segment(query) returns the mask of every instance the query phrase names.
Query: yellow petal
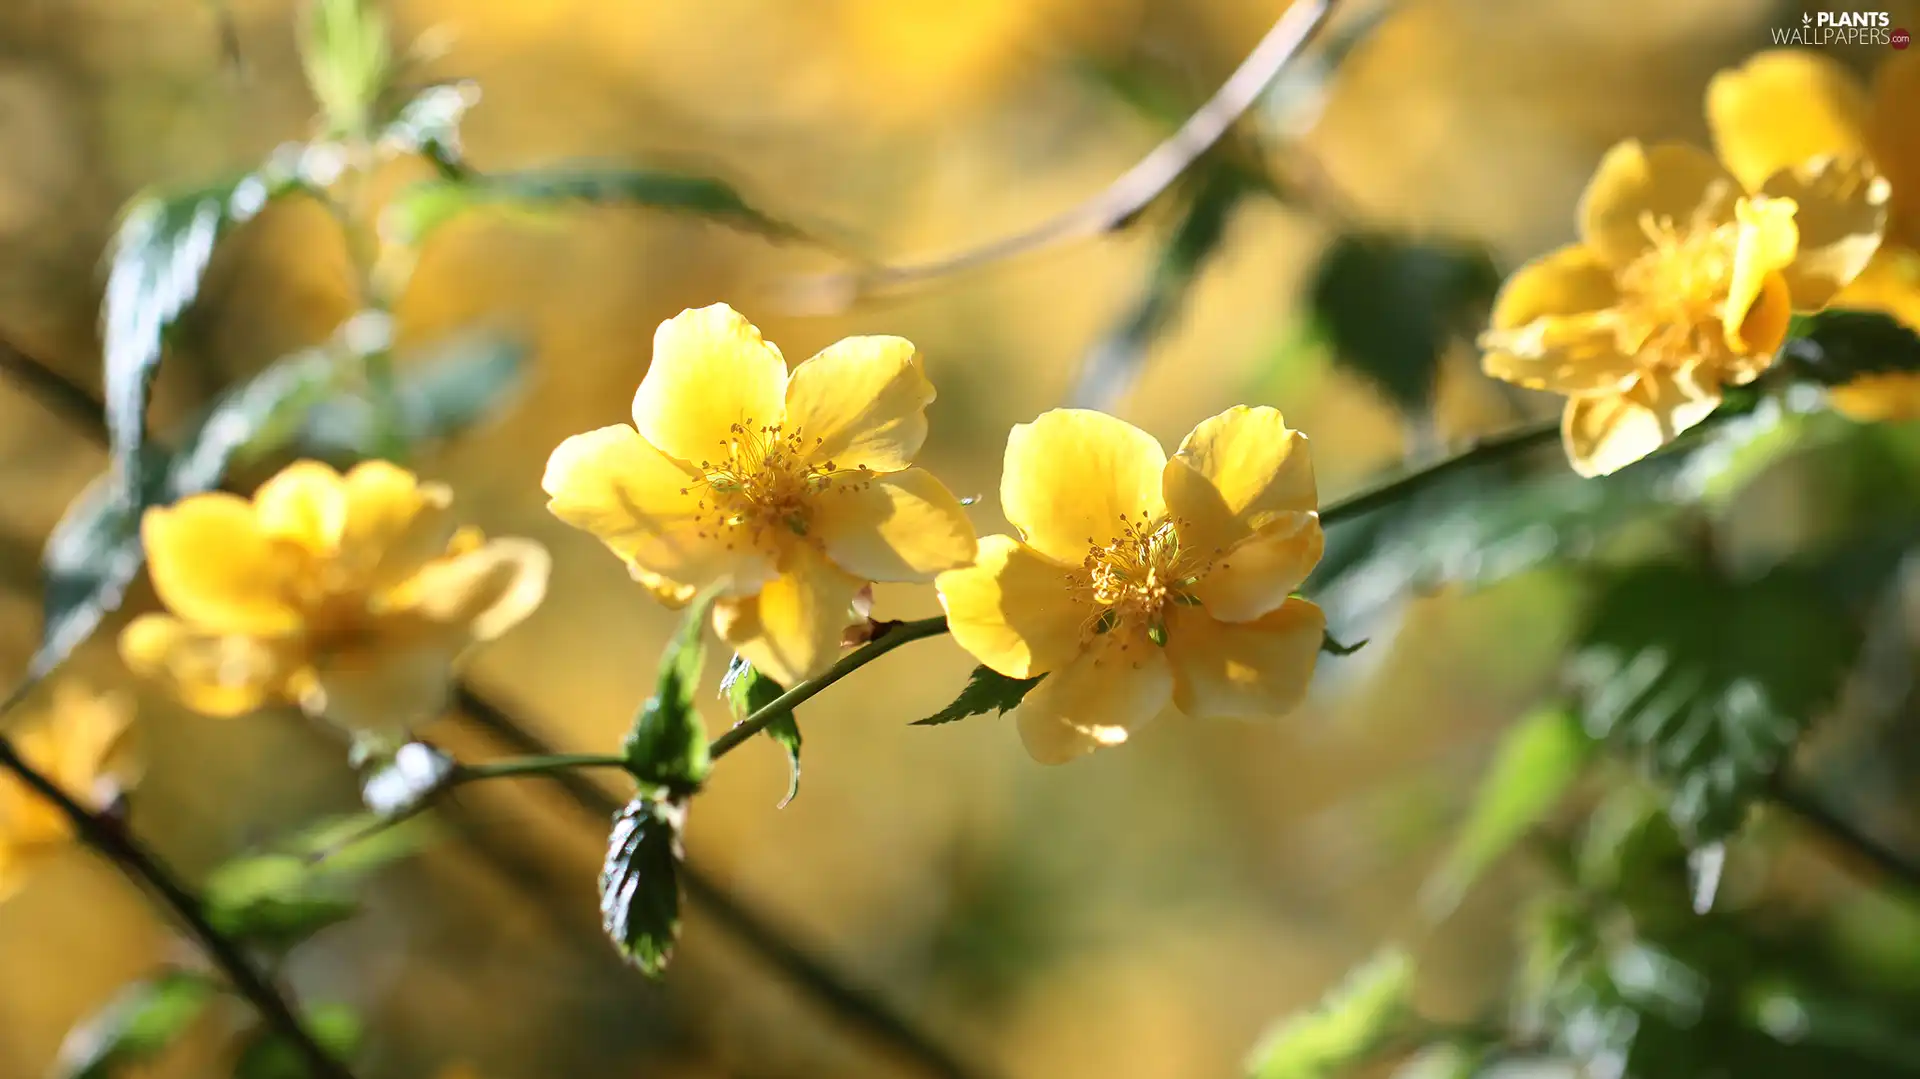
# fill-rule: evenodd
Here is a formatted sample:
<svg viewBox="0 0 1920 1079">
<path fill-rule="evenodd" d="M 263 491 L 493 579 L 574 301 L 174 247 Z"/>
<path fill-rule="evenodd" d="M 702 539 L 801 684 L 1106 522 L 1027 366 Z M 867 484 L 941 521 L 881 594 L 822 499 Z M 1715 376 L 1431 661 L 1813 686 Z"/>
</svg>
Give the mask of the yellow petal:
<svg viewBox="0 0 1920 1079">
<path fill-rule="evenodd" d="M 788 370 L 778 349 L 763 340 L 758 329 L 727 305 L 719 304 L 685 312 L 661 324 L 655 336 L 652 360 L 633 401 L 633 416 L 640 435 L 650 444 L 671 456 L 690 463 L 724 460 L 726 443 L 736 424 L 754 428 L 783 422 Z"/>
<path fill-rule="evenodd" d="M 402 734 L 434 717 L 446 707 L 459 642 L 455 634 L 423 635 L 398 647 L 388 646 L 343 651 L 320 658 L 316 664 L 317 691 L 304 696 L 300 703 L 309 714 L 347 730 Z"/>
<path fill-rule="evenodd" d="M 1920 101 L 1920 49 L 1897 53 L 1882 62 L 1875 78 L 1872 118 L 1868 136 L 1874 164 L 1891 185 L 1891 217 L 1889 232 L 1910 248 L 1920 249 L 1920 124 L 1915 124 L 1915 103 Z"/>
<path fill-rule="evenodd" d="M 550 511 L 565 522 L 593 534 L 633 568 L 696 589 L 730 577 L 740 592 L 749 592 L 774 574 L 770 555 L 732 538 L 724 527 L 699 519 L 700 478 L 650 445 L 627 425 L 612 425 L 569 438 L 552 453 L 543 478 Z"/>
<path fill-rule="evenodd" d="M 1173 682 L 1163 650 L 1151 644 L 1144 635 L 1115 632 L 1100 636 L 1086 652 L 1052 673 L 1031 690 L 1016 710 L 1015 717 L 1023 742 L 1033 759 L 1042 764 L 1063 764 L 1103 746 L 1118 745 L 1161 713 L 1172 698 Z"/>
<path fill-rule="evenodd" d="M 1741 200 L 1736 207 L 1738 234 L 1729 289 L 1722 316 L 1726 344 L 1738 353 L 1772 351 L 1763 338 L 1771 336 L 1771 318 L 1754 328 L 1745 324 L 1769 279 L 1775 277 L 1795 259 L 1799 234 L 1794 218 L 1796 207 L 1790 199 L 1762 198 Z M 1778 339 L 1771 343 L 1777 349 Z"/>
<path fill-rule="evenodd" d="M 1580 200 L 1579 214 L 1582 240 L 1614 268 L 1624 267 L 1651 245 L 1646 223 L 1666 221 L 1683 228 L 1710 227 L 1732 221 L 1735 202 L 1742 192 L 1738 182 L 1713 157 L 1694 147 L 1673 143 L 1644 147 L 1638 141 L 1628 140 L 1613 147 L 1603 159 Z"/>
<path fill-rule="evenodd" d="M 1784 341 L 1792 319 L 1793 303 L 1784 275 L 1776 273 L 1763 278 L 1761 290 L 1736 330 L 1729 330 L 1725 339 L 1734 355 L 1722 357 L 1723 369 L 1719 375 L 1727 384 L 1743 384 L 1750 381 L 1771 364 L 1778 349 Z"/>
<path fill-rule="evenodd" d="M 1166 651 L 1173 671 L 1175 704 L 1187 715 L 1202 718 L 1277 716 L 1290 712 L 1305 698 L 1323 641 L 1326 620 L 1319 606 L 1297 597 L 1253 622 L 1225 624 L 1194 608 L 1179 608 L 1168 626 Z"/>
<path fill-rule="evenodd" d="M 152 614 L 137 618 L 124 629 L 119 641 L 122 658 L 134 673 L 157 680 L 191 709 L 212 716 L 238 716 L 288 697 L 287 686 L 302 663 L 290 645 L 279 646 L 247 636 L 207 633 L 169 616 Z"/>
<path fill-rule="evenodd" d="M 122 759 L 134 716 L 131 702 L 119 694 L 96 694 L 69 680 L 55 686 L 46 722 L 52 746 L 41 765 L 64 790 L 92 809 L 101 807 L 95 791 L 105 779 L 114 778 L 116 786 L 130 781 L 137 768 Z"/>
<path fill-rule="evenodd" d="M 779 575 L 764 585 L 757 595 L 721 601 L 715 608 L 715 630 L 756 668 L 783 685 L 790 685 L 823 672 L 838 657 L 841 635 L 849 620 L 849 609 L 863 582 L 836 568 L 822 556 L 804 547 L 795 549 Z"/>
<path fill-rule="evenodd" d="M 1834 299 L 1833 306 L 1837 308 L 1878 311 L 1888 314 L 1920 334 L 1920 252 L 1903 246 L 1883 245 L 1859 276 Z"/>
<path fill-rule="evenodd" d="M 1622 390 L 1638 368 L 1634 357 L 1621 351 L 1614 309 L 1621 300 L 1615 272 L 1595 251 L 1579 243 L 1558 249 L 1523 266 L 1505 282 L 1493 307 L 1490 330 L 1481 338 L 1486 374 L 1524 387 L 1574 395 Z"/>
<path fill-rule="evenodd" d="M 1861 273 L 1880 245 L 1887 221 L 1888 183 L 1863 159 L 1823 158 L 1806 161 L 1774 174 L 1762 190 L 1773 201 L 1788 200 L 1795 207 L 1791 223 L 1797 231 L 1797 253 L 1782 270 L 1795 311 L 1814 312 L 1828 305 L 1836 294 Z"/>
<path fill-rule="evenodd" d="M 444 554 L 457 525 L 450 511 L 452 491 L 442 484 L 422 483 L 409 471 L 384 460 L 368 460 L 354 466 L 345 476 L 346 519 L 340 543 L 340 564 L 376 591 L 398 584 L 414 575 L 424 565 Z"/>
<path fill-rule="evenodd" d="M 338 551 L 345 531 L 349 502 L 343 477 L 328 465 L 316 461 L 304 460 L 295 462 L 261 485 L 255 492 L 253 500 L 261 531 L 270 538 L 292 543 L 317 555 L 330 556 Z"/>
<path fill-rule="evenodd" d="M 1683 389 L 1678 382 L 1664 375 L 1649 374 L 1625 394 L 1570 400 L 1563 416 L 1562 435 L 1570 463 L 1579 475 L 1589 477 L 1609 474 L 1645 457 L 1709 415 L 1718 404 L 1718 393 Z"/>
<path fill-rule="evenodd" d="M 1829 389 L 1829 402 L 1835 410 L 1858 422 L 1909 422 L 1920 418 L 1920 374 L 1908 372 L 1893 372 L 1859 376 L 1847 384 Z"/>
<path fill-rule="evenodd" d="M 1025 678 L 1057 669 L 1072 661 L 1082 649 L 1081 631 L 1091 624 L 1097 612 L 1069 589 L 1075 571 L 1049 560 L 1011 536 L 998 535 L 981 538 L 976 564 L 940 574 L 935 583 L 955 642 L 983 664 L 1009 677 Z"/>
<path fill-rule="evenodd" d="M 1167 464 L 1163 474 L 1163 494 L 1182 546 L 1207 551 L 1223 551 L 1254 533 L 1285 521 L 1294 529 L 1317 508 L 1317 494 L 1307 437 L 1287 427 L 1282 414 L 1273 408 L 1238 406 L 1198 424 Z"/>
<path fill-rule="evenodd" d="M 829 558 L 847 572 L 867 580 L 895 582 L 926 582 L 939 572 L 972 562 L 976 548 L 974 529 L 958 499 L 937 479 L 922 469 L 909 469 L 838 487 L 817 497 L 811 528 Z"/>
<path fill-rule="evenodd" d="M 628 568 L 632 577 L 652 594 L 656 601 L 672 609 L 678 609 L 687 605 L 699 592 L 694 586 L 681 584 L 659 575 L 651 573 L 636 565 L 628 562 Z"/>
<path fill-rule="evenodd" d="M 1749 190 L 1758 190 L 1776 173 L 1820 156 L 1859 157 L 1865 153 L 1865 130 L 1869 111 L 1867 98 L 1859 82 L 1837 62 L 1817 50 L 1796 48 L 1772 50 L 1752 56 L 1744 65 L 1719 72 L 1708 86 L 1706 111 L 1718 156 Z"/>
<path fill-rule="evenodd" d="M 877 472 L 892 472 L 908 467 L 928 434 L 925 408 L 936 398 L 934 389 L 924 372 L 921 358 L 910 341 L 893 336 L 864 336 L 842 339 L 794 368 L 786 389 L 786 430 L 799 434 L 812 462 L 833 462 L 839 469 L 867 468 Z"/>
<path fill-rule="evenodd" d="M 1165 512 L 1161 482 L 1167 459 L 1159 443 L 1144 432 L 1112 416 L 1090 410 L 1062 409 L 1044 413 L 1031 423 L 1014 426 L 1008 438 L 1001 487 L 1002 509 L 1008 519 L 1041 554 L 1070 565 L 1080 564 L 1092 546 L 1106 546 L 1121 535 L 1128 524 L 1158 519 Z"/>
<path fill-rule="evenodd" d="M 1316 513 L 1274 523 L 1228 550 L 1199 581 L 1193 590 L 1212 618 L 1227 622 L 1246 622 L 1259 618 L 1288 602 L 1289 595 L 1301 586 L 1324 552 L 1324 535 Z"/>
<path fill-rule="evenodd" d="M 551 563 L 547 550 L 535 540 L 500 537 L 471 552 L 430 563 L 393 594 L 392 601 L 406 611 L 437 623 L 470 627 L 470 638 L 475 641 L 493 640 L 532 614 L 545 596 Z"/>
<path fill-rule="evenodd" d="M 263 535 L 252 505 L 234 495 L 218 492 L 192 496 L 171 507 L 148 509 L 142 520 L 142 539 L 147 552 L 151 578 L 161 601 L 182 618 L 209 631 L 279 635 L 298 631 L 304 615 L 289 601 L 292 577 L 299 564 L 292 552 Z"/>
</svg>

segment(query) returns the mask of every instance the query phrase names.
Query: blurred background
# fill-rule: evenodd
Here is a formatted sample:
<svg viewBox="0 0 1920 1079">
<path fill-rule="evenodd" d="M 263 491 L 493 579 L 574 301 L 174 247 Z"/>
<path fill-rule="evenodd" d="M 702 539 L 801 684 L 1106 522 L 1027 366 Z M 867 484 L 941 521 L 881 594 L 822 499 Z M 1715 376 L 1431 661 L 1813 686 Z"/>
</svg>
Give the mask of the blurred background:
<svg viewBox="0 0 1920 1079">
<path fill-rule="evenodd" d="M 967 496 L 982 534 L 1004 528 L 995 496 L 1006 430 L 1076 395 L 1088 356 L 1120 348 L 1138 373 L 1109 386 L 1112 410 L 1172 445 L 1199 420 L 1236 403 L 1275 404 L 1311 439 L 1323 498 L 1336 496 L 1437 447 L 1554 413 L 1555 403 L 1490 383 L 1469 344 L 1446 349 L 1424 409 L 1342 369 L 1302 314 L 1316 265 L 1332 239 L 1358 224 L 1483 249 L 1502 272 L 1572 236 L 1574 200 L 1603 150 L 1621 137 L 1706 139 L 1700 100 L 1711 74 L 1758 50 L 1802 8 L 1769 0 L 1404 0 L 1339 6 L 1328 38 L 1351 48 L 1300 109 L 1258 109 L 1227 153 L 1288 197 L 1235 196 L 1166 315 L 1135 340 L 1125 336 L 1190 201 L 1158 205 L 1130 228 L 823 312 L 796 301 L 795 281 L 842 266 L 832 256 L 638 208 L 462 218 L 434 236 L 398 309 L 402 346 L 481 327 L 532 345 L 524 387 L 503 410 L 415 465 L 455 487 L 463 514 L 493 533 L 539 537 L 557 557 L 549 601 L 529 622 L 476 657 L 472 679 L 553 744 L 601 750 L 621 737 L 673 622 L 596 542 L 548 516 L 538 482 L 549 451 L 568 434 L 623 420 L 658 323 L 686 307 L 729 301 L 795 360 L 848 333 L 900 333 L 920 345 L 940 394 L 923 462 Z M 972 664 L 947 640 L 913 645 L 808 705 L 802 794 L 782 810 L 786 761 L 762 740 L 727 762 L 691 816 L 689 860 L 786 934 L 992 1073 L 1020 1079 L 1231 1076 L 1267 1021 L 1310 1000 L 1386 938 L 1420 954 L 1422 1010 L 1462 1018 L 1484 1010 L 1512 965 L 1509 913 L 1527 873 L 1500 874 L 1437 928 L 1412 903 L 1452 833 L 1495 736 L 1552 687 L 1573 614 L 1569 576 L 1546 570 L 1475 589 L 1354 582 L 1328 600 L 1335 636 L 1372 642 L 1353 657 L 1324 657 L 1311 705 L 1280 723 L 1194 723 L 1171 713 L 1126 746 L 1057 770 L 1033 765 L 1004 720 L 909 727 L 951 699 Z M 875 259 L 943 254 L 1028 226 L 1091 195 L 1133 163 L 1214 90 L 1285 8 L 1279 0 L 392 0 L 395 40 L 432 42 L 429 76 L 475 79 L 484 94 L 465 122 L 466 154 L 483 171 L 585 162 L 673 164 L 723 177 L 761 208 Z M 906 1076 L 925 1072 L 798 989 L 694 902 L 675 968 L 659 986 L 622 967 L 599 934 L 593 886 L 606 826 L 545 786 L 489 784 L 427 822 L 422 852 L 368 877 L 365 913 L 298 952 L 285 972 L 305 1000 L 353 1003 L 367 1018 L 365 1077 L 433 1076 L 464 1062 L 476 1078 Z M 20 348 L 97 391 L 101 255 L 129 196 L 216 178 L 308 134 L 313 114 L 284 0 L 9 0 L 0 6 L 0 332 Z M 339 742 L 288 714 L 210 721 L 143 691 L 139 709 L 149 764 L 133 821 L 192 875 L 358 800 Z M 113 869 L 76 851 L 0 907 L 0 1077 L 43 1075 L 68 1028 L 176 947 Z M 297 206 L 251 223 L 221 253 L 155 399 L 160 429 L 272 360 L 323 339 L 350 309 L 347 257 L 323 212 Z M 39 544 L 106 457 L 92 436 L 0 380 L 0 657 L 19 670 L 37 641 Z M 1766 548 L 1806 543 L 1825 484 L 1787 474 L 1717 522 L 1730 543 Z M 1913 931 L 1812 850 L 1769 871 L 1810 903 L 1861 904 L 1865 952 Z M 138 692 L 111 651 L 121 614 L 72 663 L 75 677 Z M 931 588 L 881 588 L 880 617 L 935 614 Z M 503 751 L 450 722 L 422 733 L 475 759 Z M 1881 822 L 1920 840 L 1909 810 Z M 153 607 L 142 582 L 127 611 Z"/>
</svg>

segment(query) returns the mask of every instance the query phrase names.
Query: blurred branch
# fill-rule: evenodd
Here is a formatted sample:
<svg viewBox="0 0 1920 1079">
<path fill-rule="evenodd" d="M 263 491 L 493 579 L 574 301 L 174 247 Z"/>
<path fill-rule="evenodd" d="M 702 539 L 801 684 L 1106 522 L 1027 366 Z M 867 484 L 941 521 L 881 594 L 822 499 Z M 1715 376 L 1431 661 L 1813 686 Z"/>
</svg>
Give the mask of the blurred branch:
<svg viewBox="0 0 1920 1079">
<path fill-rule="evenodd" d="M 1851 868 L 1870 867 L 1872 873 L 1884 879 L 1912 897 L 1920 898 L 1920 866 L 1889 846 L 1839 816 L 1816 797 L 1783 779 L 1777 778 L 1770 791 L 1770 800 L 1805 826 L 1845 852 Z"/>
<path fill-rule="evenodd" d="M 1124 227 L 1215 144 L 1257 100 L 1289 61 L 1299 54 L 1326 21 L 1334 0 L 1295 0 L 1215 94 L 1175 132 L 1100 193 L 1038 226 L 955 254 L 918 263 L 884 265 L 802 281 L 795 293 L 801 306 L 832 310 L 844 307 L 863 295 L 969 270 L 1064 242 L 1096 236 Z"/>
<path fill-rule="evenodd" d="M 150 892 L 193 937 L 204 954 L 307 1066 L 315 1079 L 354 1079 L 352 1073 L 323 1048 L 283 996 L 253 964 L 238 943 L 227 938 L 208 921 L 201 901 L 115 818 L 88 810 L 22 758 L 8 739 L 0 735 L 0 765 L 66 816 L 76 834 L 89 846 L 119 866 L 125 874 Z M 0 703 L 0 717 L 13 709 L 36 684 L 29 678 Z"/>
<path fill-rule="evenodd" d="M 1501 460 L 1554 440 L 1559 436 L 1561 420 L 1555 417 L 1492 436 L 1477 439 L 1460 452 L 1424 467 L 1415 469 L 1321 507 L 1320 517 L 1323 525 L 1331 525 L 1342 519 L 1360 516 L 1420 491 L 1460 470 Z"/>
<path fill-rule="evenodd" d="M 917 1063 L 926 1073 L 944 1079 L 979 1079 L 981 1072 L 965 1064 L 881 1000 L 847 981 L 794 942 L 767 917 L 738 900 L 689 863 L 682 874 L 690 898 L 706 907 L 719 924 L 811 996 L 851 1025 Z M 54 412 L 83 430 L 90 440 L 104 446 L 107 438 L 104 405 L 93 393 L 49 365 L 0 340 L 0 369 L 24 386 Z M 552 756 L 557 751 L 463 680 L 454 686 L 454 702 L 462 717 L 522 756 Z M 608 820 L 618 812 L 622 803 L 574 769 L 545 772 L 586 812 Z M 315 1072 L 324 1079 L 352 1079 L 337 1069 Z"/>
</svg>

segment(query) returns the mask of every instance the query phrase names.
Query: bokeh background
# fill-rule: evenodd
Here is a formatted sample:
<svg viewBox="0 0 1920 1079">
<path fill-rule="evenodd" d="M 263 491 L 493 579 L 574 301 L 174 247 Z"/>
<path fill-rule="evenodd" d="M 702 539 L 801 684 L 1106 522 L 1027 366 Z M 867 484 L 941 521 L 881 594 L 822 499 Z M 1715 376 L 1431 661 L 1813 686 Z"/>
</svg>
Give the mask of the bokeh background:
<svg viewBox="0 0 1920 1079">
<path fill-rule="evenodd" d="M 1355 657 L 1324 659 L 1312 703 L 1278 724 L 1192 723 L 1170 714 L 1125 747 L 1058 770 L 1033 765 L 1004 721 L 909 727 L 952 697 L 971 665 L 948 641 L 913 645 L 808 705 L 802 795 L 784 810 L 785 761 L 763 742 L 729 760 L 692 814 L 691 860 L 797 941 L 996 1073 L 1022 1079 L 1229 1076 L 1268 1020 L 1312 998 L 1384 938 L 1407 940 L 1422 956 L 1422 1005 L 1440 1016 L 1475 1014 L 1508 970 L 1508 908 L 1524 882 L 1499 878 L 1437 929 L 1412 904 L 1499 730 L 1548 688 L 1570 621 L 1565 580 L 1531 574 L 1478 593 L 1395 597 L 1334 632 L 1373 642 Z M 942 253 L 1026 226 L 1099 190 L 1212 91 L 1285 7 L 1275 0 L 393 0 L 396 38 L 436 43 L 431 75 L 476 79 L 485 94 L 465 125 L 468 156 L 483 170 L 593 161 L 683 164 L 721 175 L 773 215 L 821 227 L 875 258 Z M 1311 438 L 1323 496 L 1339 495 L 1428 447 L 1552 413 L 1485 380 L 1465 347 L 1445 361 L 1431 430 L 1420 429 L 1302 333 L 1302 285 L 1327 240 L 1351 221 L 1482 243 L 1505 268 L 1571 236 L 1573 203 L 1595 161 L 1619 137 L 1706 139 L 1699 102 L 1711 73 L 1759 49 L 1802 9 L 1768 0 L 1398 0 L 1343 61 L 1309 135 L 1249 142 L 1264 167 L 1315 176 L 1308 198 L 1244 200 L 1117 412 L 1171 445 L 1199 420 L 1235 403 L 1276 404 Z M 795 308 L 792 281 L 837 266 L 832 257 L 645 210 L 602 209 L 521 219 L 464 218 L 434 238 L 399 309 L 403 344 L 480 326 L 522 335 L 535 348 L 525 387 L 501 413 L 419 462 L 489 532 L 539 537 L 557 556 L 551 597 L 529 622 L 476 658 L 473 679 L 559 746 L 606 748 L 623 733 L 672 622 L 595 542 L 548 517 L 538 483 L 549 450 L 568 434 L 621 420 L 658 322 L 686 307 L 730 301 L 795 358 L 850 333 L 902 333 L 920 345 L 940 393 L 923 462 L 969 495 L 982 533 L 1003 528 L 994 496 L 1006 430 L 1067 398 L 1084 359 L 1133 305 L 1171 222 L 1161 209 L 1132 227 L 826 314 Z M 368 1077 L 430 1076 L 463 1061 L 484 1078 L 916 1075 L 912 1065 L 799 992 L 694 905 L 676 967 L 660 986 L 623 968 L 599 936 L 592 881 L 606 830 L 544 787 L 491 784 L 434 818 L 421 853 L 370 878 L 365 915 L 299 952 L 286 973 L 305 999 L 350 1001 L 368 1016 Z M 125 199 L 241 169 L 311 128 L 289 3 L 275 0 L 8 0 L 0 6 L 0 331 L 24 350 L 97 389 L 100 258 Z M 137 827 L 190 873 L 358 801 L 339 743 L 286 714 L 208 721 L 146 692 L 139 699 L 149 767 L 133 811 Z M 68 1027 L 176 947 L 111 868 L 76 851 L 0 907 L 0 1077 L 42 1075 Z M 219 257 L 187 340 L 157 390 L 161 426 L 267 362 L 323 338 L 348 310 L 346 257 L 322 214 L 294 208 L 256 221 Z M 20 670 L 38 635 L 37 549 L 67 503 L 106 463 L 98 445 L 12 384 L 0 388 L 0 659 Z M 73 662 L 77 676 L 134 691 L 108 645 L 117 620 Z M 882 617 L 933 614 L 930 588 L 882 588 Z M 1792 531 L 1805 506 L 1782 494 L 1752 527 Z M 459 754 L 499 752 L 449 726 L 423 732 Z M 1809 858 L 1804 887 L 1845 898 L 1844 878 Z M 1378 13 L 1355 2 L 1334 26 Z"/>
</svg>

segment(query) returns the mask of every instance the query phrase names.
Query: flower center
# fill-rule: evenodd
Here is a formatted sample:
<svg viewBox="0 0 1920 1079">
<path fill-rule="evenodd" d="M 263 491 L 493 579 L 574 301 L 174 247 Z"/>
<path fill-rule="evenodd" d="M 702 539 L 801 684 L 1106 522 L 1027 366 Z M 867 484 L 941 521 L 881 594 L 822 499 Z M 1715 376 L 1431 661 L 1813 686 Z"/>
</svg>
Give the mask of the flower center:
<svg viewBox="0 0 1920 1079">
<path fill-rule="evenodd" d="M 814 498 L 831 490 L 856 488 L 869 483 L 873 472 L 865 466 L 841 471 L 833 461 L 817 462 L 811 459 L 824 440 L 807 440 L 799 427 L 787 432 L 781 424 L 755 426 L 750 419 L 732 425 L 719 457 L 697 463 L 706 478 L 681 490 L 683 494 L 700 493 L 696 514 L 701 538 L 722 538 L 730 550 L 742 539 L 755 547 L 776 541 L 782 534 L 806 537 L 811 524 Z"/>
<path fill-rule="evenodd" d="M 1699 213 L 1684 229 L 1669 218 L 1656 218 L 1644 213 L 1639 223 L 1651 246 L 1621 272 L 1624 348 L 1633 353 L 1645 352 L 1657 361 L 1678 364 L 1695 357 L 1716 355 L 1724 346 L 1721 322 L 1734 268 L 1739 229 L 1735 223 L 1714 224 Z"/>
<path fill-rule="evenodd" d="M 1193 548 L 1182 548 L 1175 520 L 1149 520 L 1144 514 L 1136 521 L 1122 515 L 1120 536 L 1106 545 L 1090 539 L 1088 553 L 1079 569 L 1069 575 L 1072 590 L 1100 609 L 1082 629 L 1082 640 L 1117 630 L 1124 634 L 1120 648 L 1125 652 L 1128 638 L 1143 629 L 1154 644 L 1165 645 L 1167 608 L 1171 605 L 1197 605 L 1199 601 L 1192 591 L 1208 560 Z"/>
</svg>

